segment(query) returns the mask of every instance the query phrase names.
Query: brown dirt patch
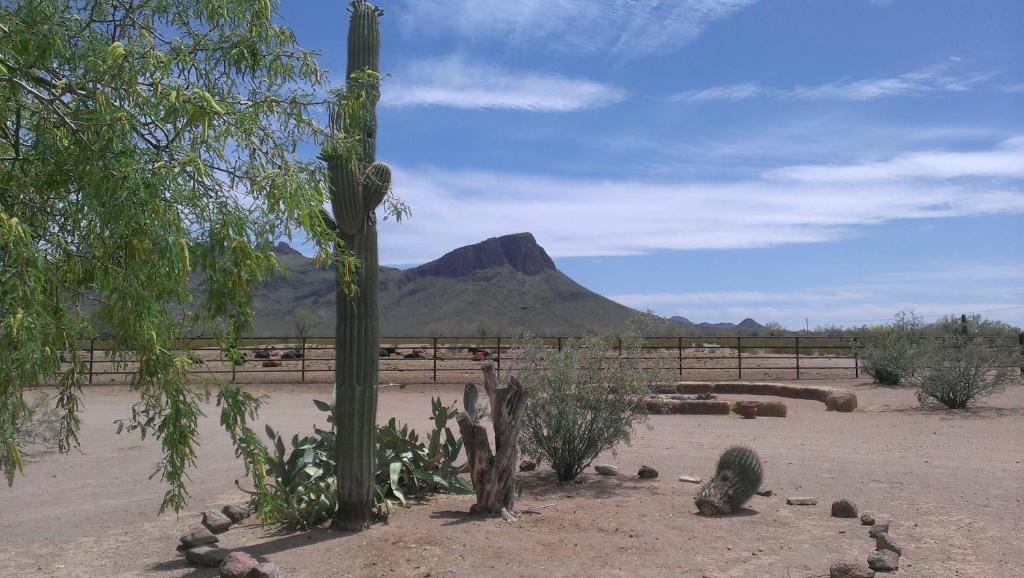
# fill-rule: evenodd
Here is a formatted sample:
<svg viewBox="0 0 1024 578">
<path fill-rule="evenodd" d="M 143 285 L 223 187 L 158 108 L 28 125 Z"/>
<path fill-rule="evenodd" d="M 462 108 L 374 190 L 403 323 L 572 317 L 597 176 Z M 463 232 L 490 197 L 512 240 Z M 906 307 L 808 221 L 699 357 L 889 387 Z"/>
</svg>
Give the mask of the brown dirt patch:
<svg viewBox="0 0 1024 578">
<path fill-rule="evenodd" d="M 279 535 L 250 521 L 222 536 L 222 544 L 277 562 L 285 576 L 444 576 L 514 575 L 697 576 L 709 569 L 731 576 L 822 576 L 836 558 L 866 559 L 874 544 L 858 521 L 830 517 L 830 501 L 847 497 L 878 518 L 892 520 L 892 533 L 904 548 L 900 576 L 1021 576 L 1024 554 L 1020 541 L 1023 467 L 1019 447 L 1024 435 L 1024 387 L 1017 385 L 969 413 L 918 409 L 912 390 L 848 382 L 834 384 L 857 394 L 862 406 L 853 413 L 828 412 L 817 400 L 787 400 L 788 418 L 744 420 L 736 416 L 656 415 L 639 427 L 634 445 L 602 459 L 633 475 L 642 463 L 661 470 L 661 478 L 642 482 L 632 475 L 608 478 L 585 473 L 582 484 L 560 486 L 545 468 L 523 476 L 522 521 L 512 524 L 467 516 L 472 498 L 441 496 L 397 513 L 391 522 L 354 535 L 325 530 Z M 241 498 L 233 483 L 243 472 L 215 419 L 204 419 L 198 469 L 192 472 L 192 502 L 180 517 L 155 515 L 164 488 L 158 480 L 148 480 L 160 454 L 157 441 L 113 433 L 112 420 L 128 415 L 133 397 L 124 387 L 87 389 L 81 450 L 66 456 L 47 454 L 31 458 L 13 488 L 0 488 L 0 576 L 214 576 L 216 572 L 189 567 L 174 549 L 178 535 L 199 521 L 202 510 Z M 765 486 L 775 491 L 774 498 L 756 497 L 740 515 L 716 518 L 698 517 L 691 498 L 697 486 L 677 482 L 678 475 L 710 476 L 720 451 L 736 443 L 757 448 L 765 464 Z M 329 396 L 327 385 L 258 385 L 253 390 L 271 395 L 263 417 L 286 433 L 309 430 L 322 417 L 310 400 Z M 460 386 L 413 386 L 381 390 L 379 420 L 395 416 L 421 430 L 428 430 L 429 398 L 434 394 L 449 402 L 461 397 Z M 813 495 L 820 501 L 817 507 L 785 506 L 786 495 Z"/>
</svg>

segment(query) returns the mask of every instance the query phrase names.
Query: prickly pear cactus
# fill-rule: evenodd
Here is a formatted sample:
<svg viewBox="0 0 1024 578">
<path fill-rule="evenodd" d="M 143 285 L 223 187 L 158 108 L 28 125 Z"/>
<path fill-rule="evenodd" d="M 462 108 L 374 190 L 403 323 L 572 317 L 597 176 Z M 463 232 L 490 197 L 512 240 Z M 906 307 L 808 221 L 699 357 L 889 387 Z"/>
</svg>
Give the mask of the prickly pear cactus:
<svg viewBox="0 0 1024 578">
<path fill-rule="evenodd" d="M 725 451 L 719 460 L 715 476 L 702 487 L 695 498 L 695 503 L 702 514 L 709 516 L 734 512 L 744 505 L 760 487 L 762 480 L 762 466 L 757 453 L 747 447 L 735 446 Z"/>
</svg>

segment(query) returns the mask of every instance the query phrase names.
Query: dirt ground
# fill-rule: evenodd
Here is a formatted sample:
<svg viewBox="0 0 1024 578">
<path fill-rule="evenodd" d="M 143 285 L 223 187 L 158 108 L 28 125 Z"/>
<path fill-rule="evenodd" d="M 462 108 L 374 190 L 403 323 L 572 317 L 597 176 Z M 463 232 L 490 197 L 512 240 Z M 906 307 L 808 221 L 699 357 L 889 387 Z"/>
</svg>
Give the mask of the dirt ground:
<svg viewBox="0 0 1024 578">
<path fill-rule="evenodd" d="M 625 475 L 613 479 L 585 473 L 582 485 L 558 485 L 547 469 L 522 475 L 523 493 L 517 505 L 527 513 L 517 524 L 467 516 L 472 497 L 442 496 L 397 512 L 391 521 L 356 535 L 320 530 L 283 534 L 259 527 L 253 519 L 221 536 L 221 545 L 274 561 L 286 576 L 699 576 L 710 570 L 727 576 L 790 577 L 827 576 L 829 564 L 836 559 L 866 560 L 874 544 L 857 520 L 830 518 L 829 503 L 847 497 L 880 519 L 892 520 L 892 534 L 904 548 L 899 576 L 1024 577 L 1024 452 L 1024 386 L 1015 385 L 971 412 L 920 410 L 911 390 L 883 388 L 863 382 L 827 382 L 857 392 L 862 408 L 851 414 L 827 412 L 819 402 L 788 399 L 789 417 L 746 420 L 733 416 L 653 416 L 637 430 L 633 445 L 599 460 L 617 465 Z M 0 576 L 216 576 L 216 570 L 191 568 L 175 549 L 179 535 L 198 523 L 202 510 L 244 498 L 233 483 L 243 472 L 215 418 L 203 420 L 198 468 L 192 472 L 191 505 L 180 516 L 155 514 L 164 489 L 159 480 L 148 480 L 159 458 L 158 443 L 131 435 L 114 435 L 113 420 L 128 415 L 133 396 L 122 386 L 88 388 L 80 449 L 68 455 L 44 454 L 31 458 L 12 488 L 0 488 Z M 698 486 L 677 481 L 680 475 L 710 476 L 719 453 L 732 444 L 751 445 L 765 463 L 765 486 L 775 491 L 774 497 L 755 497 L 741 514 L 715 518 L 697 516 L 692 497 Z M 307 431 L 321 416 L 310 400 L 329 397 L 327 385 L 253 385 L 253 391 L 270 395 L 262 417 L 285 432 Z M 379 421 L 394 416 L 426 431 L 431 395 L 450 402 L 461 397 L 459 386 L 384 387 L 380 396 Z M 786 506 L 786 496 L 817 496 L 817 507 Z M 639 481 L 634 474 L 642 463 L 659 469 L 657 480 Z"/>
</svg>

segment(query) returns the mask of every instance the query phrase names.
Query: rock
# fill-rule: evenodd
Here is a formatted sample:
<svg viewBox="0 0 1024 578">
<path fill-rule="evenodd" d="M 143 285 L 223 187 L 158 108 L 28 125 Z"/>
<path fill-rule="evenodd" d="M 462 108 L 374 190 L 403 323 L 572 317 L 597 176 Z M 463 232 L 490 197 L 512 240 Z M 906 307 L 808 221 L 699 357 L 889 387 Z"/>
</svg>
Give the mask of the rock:
<svg viewBox="0 0 1024 578">
<path fill-rule="evenodd" d="M 281 578 L 281 573 L 277 566 L 269 562 L 265 562 L 260 564 L 248 573 L 248 578 Z"/>
<path fill-rule="evenodd" d="M 830 567 L 829 578 L 874 578 L 875 572 L 862 563 L 845 561 L 834 562 Z"/>
<path fill-rule="evenodd" d="M 606 464 L 596 465 L 594 469 L 597 473 L 603 475 L 612 476 L 616 476 L 620 474 L 617 469 L 614 465 Z"/>
<path fill-rule="evenodd" d="M 658 477 L 659 473 L 656 469 L 643 465 L 639 470 L 637 475 L 641 479 L 654 479 Z"/>
<path fill-rule="evenodd" d="M 786 500 L 788 505 L 817 505 L 817 500 L 813 497 L 791 497 Z"/>
<path fill-rule="evenodd" d="M 834 501 L 831 506 L 831 514 L 833 517 L 844 518 L 858 518 L 858 509 L 856 505 L 852 500 L 846 499 L 839 499 L 841 500 Z"/>
<path fill-rule="evenodd" d="M 702 478 L 698 477 L 688 476 L 679 476 L 679 481 L 684 482 L 696 484 L 700 484 L 702 482 Z"/>
<path fill-rule="evenodd" d="M 899 565 L 898 563 L 899 557 L 896 553 L 889 550 L 877 550 L 868 557 L 867 561 L 870 568 L 876 571 L 887 572 L 898 570 Z"/>
<path fill-rule="evenodd" d="M 876 536 L 876 550 L 886 550 L 894 552 L 898 555 L 902 555 L 902 549 L 892 538 L 888 533 L 881 533 Z"/>
<path fill-rule="evenodd" d="M 857 397 L 853 393 L 842 391 L 833 391 L 828 394 L 825 400 L 826 411 L 849 412 L 853 412 L 857 407 Z"/>
<path fill-rule="evenodd" d="M 772 497 L 774 494 L 773 490 L 769 489 L 760 489 L 755 492 L 757 495 L 765 497 Z"/>
<path fill-rule="evenodd" d="M 862 525 L 866 525 L 873 526 L 875 523 L 875 519 L 872 515 L 865 513 L 860 516 L 860 520 Z"/>
<path fill-rule="evenodd" d="M 886 534 L 889 532 L 890 524 L 889 522 L 878 522 L 872 526 L 869 531 L 869 536 L 873 538 L 877 538 L 881 534 Z"/>
<path fill-rule="evenodd" d="M 185 553 L 186 558 L 191 562 L 195 564 L 213 567 L 219 566 L 229 554 L 227 550 L 205 545 L 201 545 L 188 549 Z"/>
<path fill-rule="evenodd" d="M 227 531 L 232 526 L 233 522 L 230 518 L 223 514 L 214 510 L 210 510 L 203 513 L 202 525 L 215 534 L 219 534 Z"/>
<path fill-rule="evenodd" d="M 536 463 L 532 461 L 523 461 L 519 467 L 519 471 L 526 472 L 535 471 L 537 467 Z"/>
<path fill-rule="evenodd" d="M 193 547 L 217 543 L 219 540 L 211 531 L 204 527 L 196 527 L 180 537 L 181 546 L 185 549 L 193 548 Z"/>
<path fill-rule="evenodd" d="M 234 551 L 227 555 L 220 566 L 219 575 L 222 578 L 246 578 L 250 572 L 258 566 L 259 562 L 252 556 L 244 552 L 238 551 Z"/>
<path fill-rule="evenodd" d="M 222 513 L 234 523 L 238 523 L 251 516 L 251 511 L 247 503 L 236 503 L 234 504 L 230 504 L 222 508 Z"/>
</svg>

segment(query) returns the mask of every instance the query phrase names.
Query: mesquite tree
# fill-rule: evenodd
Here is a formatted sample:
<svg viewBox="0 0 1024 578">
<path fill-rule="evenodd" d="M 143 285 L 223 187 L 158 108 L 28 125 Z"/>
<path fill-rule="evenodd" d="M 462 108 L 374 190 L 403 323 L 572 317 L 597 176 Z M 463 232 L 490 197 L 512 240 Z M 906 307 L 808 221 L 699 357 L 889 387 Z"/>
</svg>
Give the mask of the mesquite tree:
<svg viewBox="0 0 1024 578">
<path fill-rule="evenodd" d="M 336 317 L 336 398 L 334 420 L 337 436 L 338 507 L 333 526 L 345 530 L 360 530 L 368 526 L 371 517 L 375 426 L 377 398 L 379 327 L 378 300 L 378 253 L 375 211 L 390 189 L 391 173 L 386 164 L 375 162 L 376 134 L 376 105 L 379 95 L 380 9 L 363 0 L 352 0 L 348 39 L 347 85 L 331 113 L 331 125 L 334 133 L 342 138 L 326 147 L 323 156 L 328 166 L 333 222 L 341 239 L 359 261 L 354 291 L 347 290 L 339 281 Z M 358 146 L 345 146 L 354 141 Z"/>
<path fill-rule="evenodd" d="M 226 354 L 241 357 L 233 343 L 251 324 L 251 293 L 277 266 L 270 242 L 300 226 L 317 244 L 319 261 L 338 262 L 340 272 L 351 271 L 353 263 L 321 216 L 327 189 L 323 164 L 296 156 L 298 145 L 330 138 L 314 114 L 326 103 L 317 94 L 324 78 L 313 54 L 296 45 L 294 33 L 281 23 L 277 0 L 254 2 L 214 0 L 0 0 L 0 471 L 10 483 L 21 468 L 22 422 L 32 411 L 32 390 L 55 383 L 60 450 L 78 443 L 81 386 L 89 375 L 83 344 L 102 326 L 112 333 L 113 358 L 134 371 L 132 388 L 139 398 L 124 426 L 155 438 L 164 451 L 156 472 L 169 486 L 161 507 L 179 510 L 187 500 L 187 470 L 195 464 L 200 421 L 209 392 L 188 378 L 197 358 L 177 348 L 173 338 L 194 329 L 193 319 L 175 312 L 188 311 L 210 328 L 220 328 Z M 249 466 L 260 460 L 261 445 L 249 425 L 260 401 L 231 384 L 219 383 L 220 420 Z M 194 300 L 190 289 L 201 278 L 204 292 Z M 262 469 L 255 467 L 254 482 L 260 488 Z"/>
</svg>

